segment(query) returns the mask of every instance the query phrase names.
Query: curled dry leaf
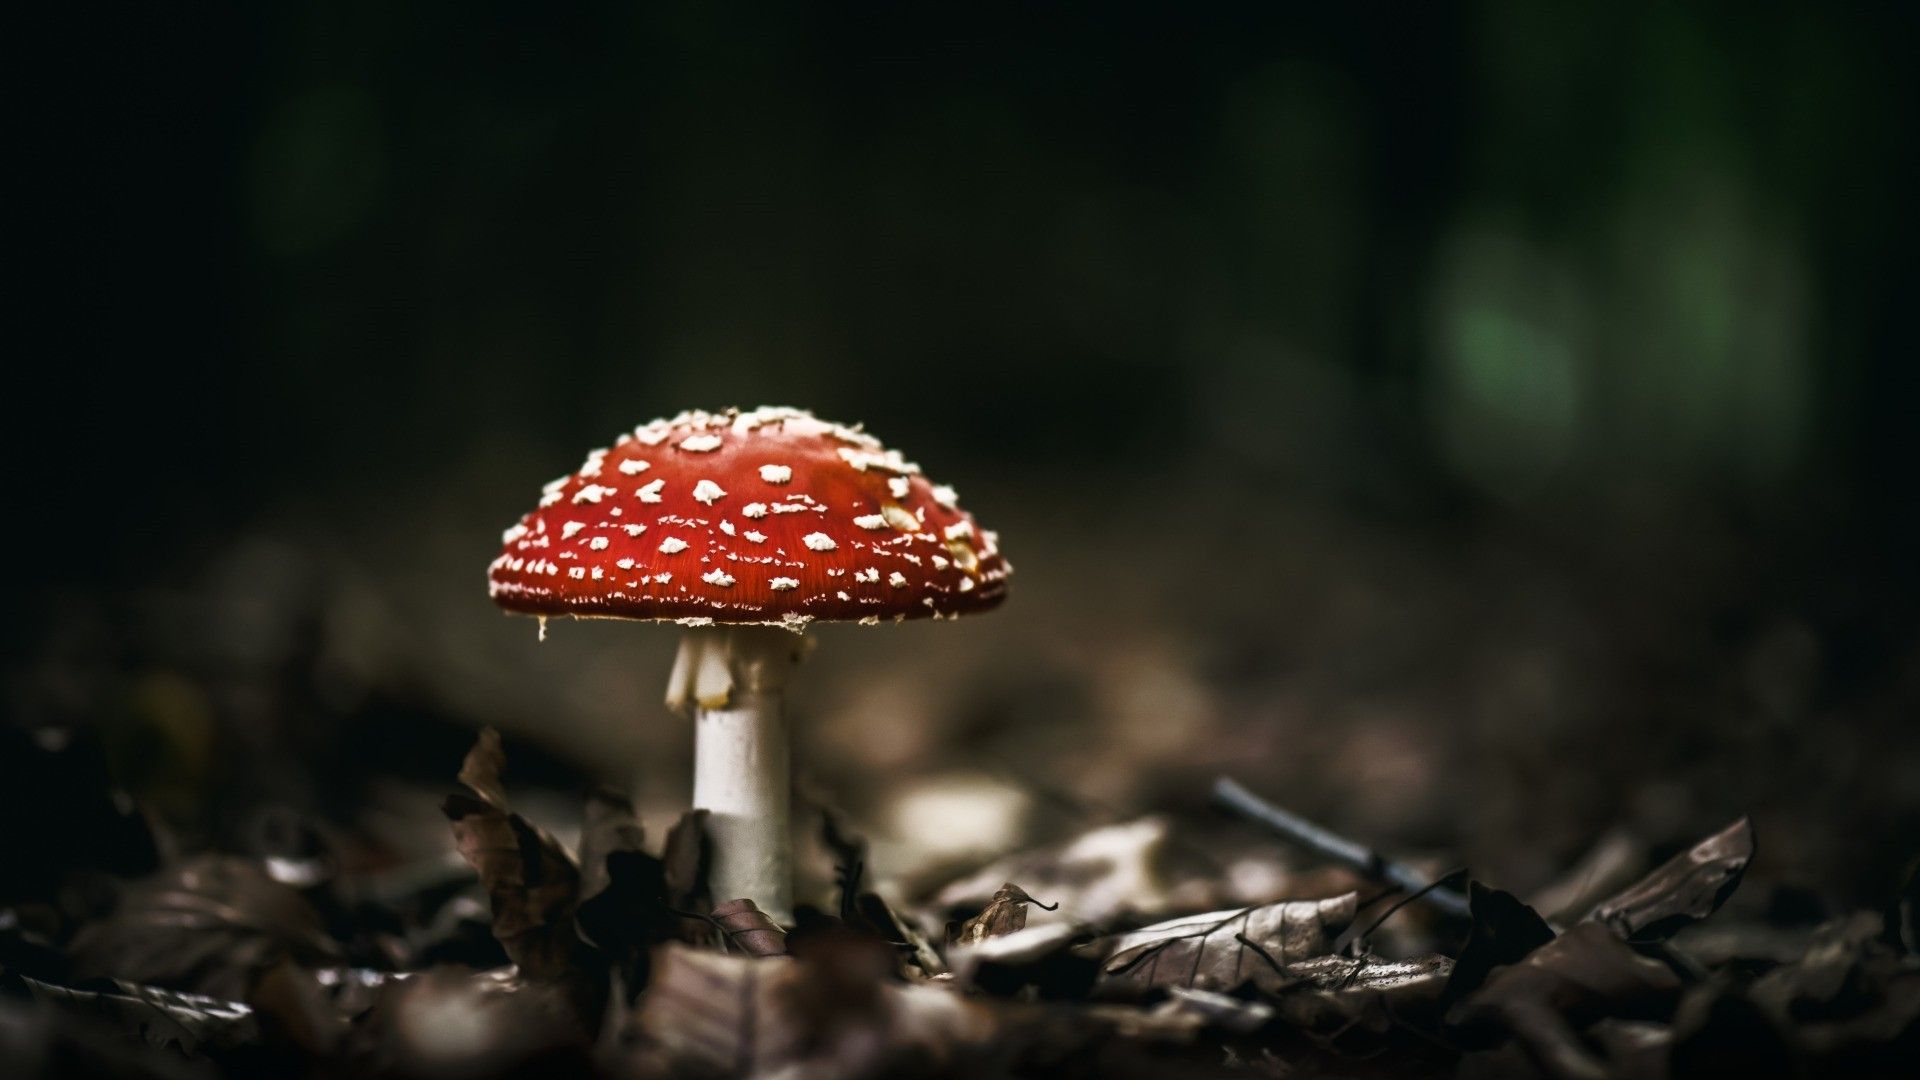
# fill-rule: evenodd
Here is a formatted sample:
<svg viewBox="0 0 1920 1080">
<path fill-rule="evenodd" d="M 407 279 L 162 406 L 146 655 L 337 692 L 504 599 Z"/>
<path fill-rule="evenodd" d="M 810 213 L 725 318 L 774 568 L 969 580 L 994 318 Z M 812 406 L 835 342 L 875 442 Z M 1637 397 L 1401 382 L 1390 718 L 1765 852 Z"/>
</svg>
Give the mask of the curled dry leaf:
<svg viewBox="0 0 1920 1080">
<path fill-rule="evenodd" d="M 1448 1005 L 1464 999 L 1480 987 L 1495 968 L 1517 962 L 1555 938 L 1553 930 L 1538 913 L 1510 893 L 1488 887 L 1476 881 L 1468 884 L 1471 925 L 1468 937 L 1455 962 L 1443 994 L 1443 1004 Z"/>
<path fill-rule="evenodd" d="M 786 933 L 750 899 L 741 898 L 725 902 L 713 909 L 710 916 L 714 924 L 719 927 L 733 947 L 748 956 L 765 957 L 787 954 Z"/>
<path fill-rule="evenodd" d="M 129 886 L 112 916 L 84 928 L 71 945 L 76 978 L 104 977 L 245 1001 L 259 975 L 285 958 L 308 964 L 333 960 L 338 948 L 324 932 L 320 916 L 299 892 L 274 880 L 257 862 L 236 856 L 200 855 Z"/>
<path fill-rule="evenodd" d="M 954 936 L 952 944 L 959 945 L 976 944 L 990 938 L 1003 936 L 1024 929 L 1027 922 L 1027 905 L 1031 904 L 1050 911 L 1058 909 L 1058 904 L 1048 905 L 1034 899 L 1013 882 L 1007 882 L 996 891 L 991 902 L 981 913 L 966 921 Z"/>
<path fill-rule="evenodd" d="M 1213 868 L 1200 865 L 1173 840 L 1172 826 L 1165 818 L 1150 816 L 1128 822 L 1100 827 L 1057 845 L 1005 857 L 943 888 L 935 898 L 936 905 L 955 914 L 979 911 L 988 904 L 1002 883 L 1015 880 L 1059 905 L 1063 919 L 1105 928 L 1135 917 L 1151 919 L 1226 903 Z"/>
<path fill-rule="evenodd" d="M 1661 940 L 1687 925 L 1713 913 L 1737 887 L 1755 852 L 1754 834 L 1748 818 L 1742 817 L 1720 832 L 1706 838 L 1619 893 L 1597 905 L 1588 917 L 1608 926 L 1623 937 L 1635 940 Z"/>
<path fill-rule="evenodd" d="M 1153 990 L 1180 986 L 1223 991 L 1249 981 L 1267 990 L 1282 988 L 1291 980 L 1284 970 L 1289 963 L 1329 953 L 1335 937 L 1350 925 L 1357 911 L 1357 893 L 1316 901 L 1289 901 L 1257 907 L 1191 916 L 1154 925 L 1114 938 L 1095 990 L 1097 995 L 1110 998 L 1137 997 Z"/>
<path fill-rule="evenodd" d="M 538 980 L 560 979 L 574 973 L 582 946 L 573 926 L 580 890 L 580 873 L 571 857 L 556 840 L 509 809 L 500 779 L 505 761 L 498 732 L 485 728 L 463 764 L 459 777 L 469 792 L 451 795 L 442 803 L 461 856 L 475 869 L 490 899 L 493 934 L 524 976 Z"/>
</svg>

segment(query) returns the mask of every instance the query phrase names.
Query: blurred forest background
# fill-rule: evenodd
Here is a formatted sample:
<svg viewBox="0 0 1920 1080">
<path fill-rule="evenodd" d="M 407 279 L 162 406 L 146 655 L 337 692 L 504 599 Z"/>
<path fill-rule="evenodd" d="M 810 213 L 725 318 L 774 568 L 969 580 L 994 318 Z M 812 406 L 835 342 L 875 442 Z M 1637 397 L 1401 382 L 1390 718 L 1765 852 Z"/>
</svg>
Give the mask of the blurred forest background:
<svg viewBox="0 0 1920 1080">
<path fill-rule="evenodd" d="M 1224 831 L 1203 805 L 1218 771 L 1357 837 L 1531 889 L 1616 829 L 1652 845 L 1692 839 L 1751 811 L 1763 844 L 1753 877 L 1850 904 L 1886 896 L 1920 833 L 1920 621 L 1916 537 L 1915 16 L 1907 5 L 1275 5 L 552 5 L 288 2 L 206 17 L 162 8 L 99 13 L 27 109 L 46 306 L 6 424 L 15 540 L 3 700 L 10 728 L 95 742 L 113 774 L 191 843 L 270 847 L 261 812 L 317 815 L 379 860 L 449 851 L 437 805 L 479 723 L 508 732 L 518 785 L 550 788 L 556 828 L 589 777 L 634 783 L 651 824 L 688 799 L 690 728 L 659 704 L 675 631 L 641 624 L 555 624 L 547 642 L 488 603 L 482 572 L 541 484 L 636 423 L 685 408 L 793 404 L 869 428 L 958 490 L 1019 567 L 1006 607 L 956 624 L 827 629 L 797 688 L 803 797 L 840 808 L 874 841 L 876 871 L 905 879 L 1151 810 Z"/>
</svg>

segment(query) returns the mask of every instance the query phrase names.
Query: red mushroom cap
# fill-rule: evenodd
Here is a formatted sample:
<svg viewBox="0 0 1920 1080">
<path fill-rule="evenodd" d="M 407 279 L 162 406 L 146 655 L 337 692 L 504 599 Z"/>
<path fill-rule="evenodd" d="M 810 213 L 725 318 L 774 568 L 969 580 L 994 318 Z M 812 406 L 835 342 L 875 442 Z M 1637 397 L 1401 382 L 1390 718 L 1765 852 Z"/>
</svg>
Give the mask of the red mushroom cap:
<svg viewBox="0 0 1920 1080">
<path fill-rule="evenodd" d="M 996 536 L 958 507 L 952 489 L 928 483 L 917 467 L 860 430 L 825 422 L 796 409 L 762 408 L 750 412 L 690 413 L 640 426 L 607 449 L 592 451 L 579 471 L 546 484 L 539 506 L 504 533 L 502 554 L 489 567 L 490 596 L 503 608 L 520 613 L 726 623 L 801 625 L 814 620 L 877 622 L 883 618 L 952 617 L 993 607 L 1005 598 L 1010 568 L 999 552 Z"/>
</svg>

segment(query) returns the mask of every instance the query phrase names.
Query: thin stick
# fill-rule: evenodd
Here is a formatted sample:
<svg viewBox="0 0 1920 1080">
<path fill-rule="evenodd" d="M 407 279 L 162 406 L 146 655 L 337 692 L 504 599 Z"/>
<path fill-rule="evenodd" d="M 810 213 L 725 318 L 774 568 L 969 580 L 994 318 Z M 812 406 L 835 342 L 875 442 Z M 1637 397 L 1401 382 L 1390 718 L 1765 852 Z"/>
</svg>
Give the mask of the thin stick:
<svg viewBox="0 0 1920 1080">
<path fill-rule="evenodd" d="M 1456 891 L 1441 888 L 1404 864 L 1393 861 L 1365 846 L 1343 837 L 1260 798 L 1231 778 L 1219 777 L 1212 790 L 1214 803 L 1330 860 L 1343 864 L 1366 876 L 1392 885 L 1409 893 L 1421 893 L 1419 897 L 1450 916 L 1465 918 L 1469 915 L 1467 899 Z"/>
</svg>

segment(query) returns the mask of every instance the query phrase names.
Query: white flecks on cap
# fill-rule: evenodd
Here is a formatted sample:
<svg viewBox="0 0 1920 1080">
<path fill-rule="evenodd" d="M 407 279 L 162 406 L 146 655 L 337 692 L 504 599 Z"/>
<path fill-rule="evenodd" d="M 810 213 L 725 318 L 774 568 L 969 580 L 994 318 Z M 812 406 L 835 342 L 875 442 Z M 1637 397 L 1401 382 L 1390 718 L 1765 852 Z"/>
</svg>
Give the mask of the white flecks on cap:
<svg viewBox="0 0 1920 1080">
<path fill-rule="evenodd" d="M 674 554 L 686 550 L 688 546 L 684 540 L 676 537 L 667 537 L 660 542 L 658 550 L 665 554 Z"/>
<path fill-rule="evenodd" d="M 589 452 L 579 472 L 582 477 L 594 477 L 600 474 L 604 458 L 608 452 L 606 449 L 597 449 Z"/>
<path fill-rule="evenodd" d="M 630 537 L 636 537 L 645 531 L 646 526 L 641 524 L 633 524 L 629 523 L 621 526 Z"/>
<path fill-rule="evenodd" d="M 748 504 L 742 508 L 742 515 L 750 519 L 757 519 L 765 517 L 768 512 L 767 504 L 757 502 Z"/>
<path fill-rule="evenodd" d="M 609 545 L 608 537 L 602 536 L 591 537 L 588 543 L 588 549 L 598 551 L 607 549 Z"/>
<path fill-rule="evenodd" d="M 836 597 L 841 601 L 846 602 L 851 600 L 850 594 L 843 590 L 835 592 Z"/>
<path fill-rule="evenodd" d="M 715 586 L 727 587 L 733 585 L 736 579 L 722 570 L 716 569 L 702 575 L 702 581 Z"/>
<path fill-rule="evenodd" d="M 929 557 L 933 565 L 936 570 L 945 570 L 949 565 L 949 560 L 944 557 L 937 555 L 933 555 Z"/>
<path fill-rule="evenodd" d="M 720 530 L 729 537 L 736 535 L 736 527 L 728 520 L 722 520 L 719 524 Z"/>
<path fill-rule="evenodd" d="M 616 489 L 602 485 L 594 484 L 589 484 L 584 486 L 573 495 L 572 502 L 576 504 L 587 503 L 597 504 L 607 495 L 616 494 Z"/>
<path fill-rule="evenodd" d="M 949 540 L 960 539 L 972 535 L 973 530 L 970 521 L 962 520 L 947 527 L 944 531 L 945 538 Z"/>
<path fill-rule="evenodd" d="M 691 452 L 710 452 L 722 446 L 723 440 L 720 436 L 711 434 L 691 435 L 678 445 L 683 450 Z"/>
<path fill-rule="evenodd" d="M 787 577 L 775 577 L 770 580 L 770 588 L 775 591 L 785 591 L 797 588 L 800 583 L 798 579 Z"/>
<path fill-rule="evenodd" d="M 575 566 L 568 569 L 568 576 L 573 579 L 584 579 L 586 575 L 586 568 Z"/>
<path fill-rule="evenodd" d="M 694 486 L 693 497 L 704 504 L 710 506 L 719 499 L 728 494 L 715 483 L 708 479 L 702 479 Z"/>
<path fill-rule="evenodd" d="M 897 450 L 856 449 L 849 447 L 839 447 L 836 451 L 839 456 L 858 471 L 877 469 L 903 474 L 914 474 L 920 470 L 916 464 L 905 461 Z"/>
<path fill-rule="evenodd" d="M 578 521 L 568 521 L 563 524 L 561 534 L 562 540 L 568 540 L 581 531 L 586 527 L 586 523 Z"/>
<path fill-rule="evenodd" d="M 635 564 L 635 560 L 630 557 L 624 557 L 616 561 L 615 566 L 624 570 L 633 568 Z"/>
<path fill-rule="evenodd" d="M 879 570 L 876 568 L 867 568 L 860 570 L 856 570 L 854 575 L 856 581 L 868 583 L 877 582 L 879 579 Z"/>
<path fill-rule="evenodd" d="M 502 538 L 503 544 L 515 543 L 529 532 L 524 524 L 516 524 L 503 531 Z"/>
<path fill-rule="evenodd" d="M 803 542 L 808 549 L 816 551 L 831 551 L 836 550 L 838 546 L 834 539 L 823 532 L 814 532 L 803 536 Z"/>
<path fill-rule="evenodd" d="M 971 577 L 963 577 L 958 586 L 958 591 L 963 592 L 968 592 L 973 590 L 976 586 L 975 580 Z"/>
<path fill-rule="evenodd" d="M 789 502 L 773 504 L 770 508 L 773 513 L 778 514 L 804 512 L 811 508 L 807 505 Z"/>
<path fill-rule="evenodd" d="M 752 530 L 748 530 L 743 535 L 745 539 L 755 543 L 764 543 L 767 539 L 765 534 Z"/>
<path fill-rule="evenodd" d="M 888 479 L 889 491 L 895 499 L 906 499 L 911 489 L 910 481 L 905 476 L 897 476 Z"/>
<path fill-rule="evenodd" d="M 650 463 L 645 460 L 634 458 L 622 459 L 618 466 L 618 471 L 623 474 L 629 476 L 637 475 L 646 471 L 650 468 Z"/>
<path fill-rule="evenodd" d="M 635 439 L 648 446 L 659 446 L 670 434 L 670 428 L 661 421 L 656 421 L 652 424 L 637 427 L 633 433 Z"/>
<path fill-rule="evenodd" d="M 590 575 L 593 580 L 602 580 L 604 576 L 604 571 L 602 567 L 596 566 L 591 568 Z"/>
<path fill-rule="evenodd" d="M 932 496 L 936 503 L 949 510 L 957 509 L 957 493 L 953 487 L 945 485 L 935 485 L 932 489 Z"/>
<path fill-rule="evenodd" d="M 890 585 L 897 587 L 904 587 L 908 584 L 907 579 L 902 573 L 895 571 L 890 574 L 888 580 Z"/>
<path fill-rule="evenodd" d="M 653 580 L 657 583 L 662 584 L 666 584 L 671 581 L 672 575 L 669 571 L 654 575 Z"/>
<path fill-rule="evenodd" d="M 642 503 L 660 503 L 662 499 L 661 492 L 665 483 L 665 479 L 656 479 L 636 490 L 635 494 Z"/>
<path fill-rule="evenodd" d="M 777 484 L 784 484 L 790 481 L 792 477 L 792 470 L 790 466 L 769 464 L 760 466 L 759 475 L 765 482 Z"/>
<path fill-rule="evenodd" d="M 871 530 L 881 530 L 888 527 L 888 521 L 884 514 L 872 514 L 854 517 L 853 523 L 860 528 Z"/>
</svg>

